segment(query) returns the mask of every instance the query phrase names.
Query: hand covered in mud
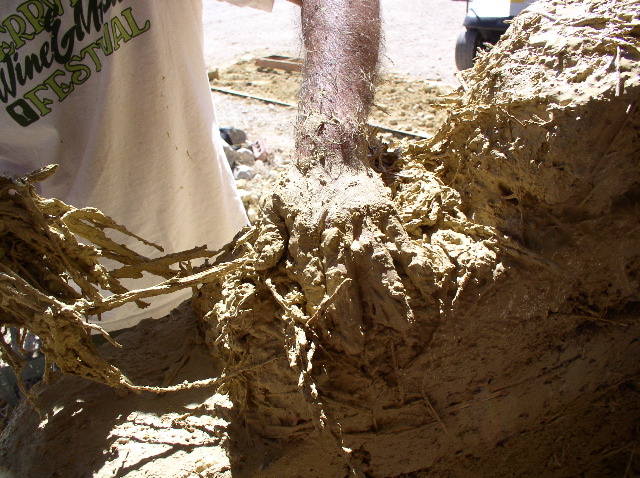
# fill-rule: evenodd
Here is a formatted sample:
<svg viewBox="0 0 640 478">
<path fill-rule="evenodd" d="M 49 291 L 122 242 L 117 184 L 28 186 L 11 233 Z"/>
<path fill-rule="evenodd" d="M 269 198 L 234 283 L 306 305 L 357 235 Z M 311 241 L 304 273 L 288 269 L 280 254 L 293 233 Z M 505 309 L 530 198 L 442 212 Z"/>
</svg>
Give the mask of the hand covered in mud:
<svg viewBox="0 0 640 478">
<path fill-rule="evenodd" d="M 369 169 L 342 166 L 344 170 L 328 172 L 324 167 L 315 167 L 303 174 L 298 168 L 291 168 L 266 203 L 261 237 L 255 245 L 259 253 L 257 269 L 283 268 L 291 287 L 296 287 L 304 296 L 301 305 L 310 325 L 331 342 L 331 347 L 351 355 L 367 354 L 370 361 L 388 350 L 383 341 L 403 341 L 406 334 L 420 333 L 424 342 L 424 333 L 429 335 L 438 312 L 438 305 L 433 295 L 440 278 L 435 277 L 430 262 L 445 260 L 434 251 L 411 240 L 406 234 L 392 205 L 388 191 L 376 173 Z M 381 348 L 372 345 L 372 340 L 380 343 Z"/>
<path fill-rule="evenodd" d="M 296 132 L 297 161 L 267 201 L 259 239 L 252 245 L 258 254 L 254 267 L 270 276 L 281 274 L 277 300 L 285 308 L 296 307 L 296 320 L 306 320 L 306 336 L 315 335 L 324 350 L 332 349 L 365 361 L 397 364 L 407 362 L 420 344 L 427 344 L 438 314 L 437 282 L 433 270 L 449 270 L 445 267 L 432 268 L 430 263 L 448 261 L 427 246 L 410 240 L 393 208 L 388 191 L 367 163 L 367 135 L 366 120 L 372 101 L 379 53 L 381 29 L 378 0 L 304 0 L 301 23 L 306 54 Z M 397 353 L 396 344 L 404 343 L 403 352 Z"/>
</svg>

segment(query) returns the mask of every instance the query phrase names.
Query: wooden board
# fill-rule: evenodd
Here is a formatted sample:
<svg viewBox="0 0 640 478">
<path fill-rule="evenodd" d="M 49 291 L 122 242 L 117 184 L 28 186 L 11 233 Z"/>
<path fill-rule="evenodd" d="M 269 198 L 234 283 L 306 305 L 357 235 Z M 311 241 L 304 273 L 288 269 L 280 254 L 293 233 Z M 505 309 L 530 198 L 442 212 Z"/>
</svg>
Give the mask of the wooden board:
<svg viewBox="0 0 640 478">
<path fill-rule="evenodd" d="M 275 55 L 264 57 L 256 60 L 256 65 L 262 67 L 267 68 L 271 68 L 280 69 L 288 71 L 301 71 L 302 67 L 302 60 L 300 59 L 283 56 Z"/>
</svg>

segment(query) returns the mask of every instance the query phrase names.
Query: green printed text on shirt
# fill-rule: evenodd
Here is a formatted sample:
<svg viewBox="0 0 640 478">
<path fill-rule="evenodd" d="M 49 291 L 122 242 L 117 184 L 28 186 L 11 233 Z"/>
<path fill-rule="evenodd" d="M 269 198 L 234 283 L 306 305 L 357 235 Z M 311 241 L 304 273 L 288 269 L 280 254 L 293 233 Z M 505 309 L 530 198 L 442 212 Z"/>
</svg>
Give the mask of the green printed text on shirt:
<svg viewBox="0 0 640 478">
<path fill-rule="evenodd" d="M 136 17 L 132 6 L 116 12 L 114 7 L 125 0 L 38 0 L 29 0 L 18 4 L 14 13 L 0 21 L 0 100 L 5 106 L 6 112 L 16 123 L 26 127 L 49 113 L 95 73 L 99 73 L 103 68 L 103 61 L 131 40 L 149 30 L 151 26 L 149 19 L 142 21 Z"/>
</svg>

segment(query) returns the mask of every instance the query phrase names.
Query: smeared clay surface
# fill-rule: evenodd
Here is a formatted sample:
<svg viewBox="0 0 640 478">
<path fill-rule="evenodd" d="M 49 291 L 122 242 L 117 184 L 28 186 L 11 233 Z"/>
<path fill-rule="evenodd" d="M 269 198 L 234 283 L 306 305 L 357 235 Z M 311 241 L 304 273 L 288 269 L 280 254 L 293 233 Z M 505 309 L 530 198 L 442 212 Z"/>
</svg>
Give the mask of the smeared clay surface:
<svg viewBox="0 0 640 478">
<path fill-rule="evenodd" d="M 156 397 L 118 397 L 104 386 L 65 377 L 39 394 L 47 420 L 23 406 L 2 436 L 3 463 L 18 476 L 82 476 L 109 469 L 110 476 L 294 476 L 317 477 L 368 476 L 629 476 L 640 471 L 637 451 L 640 258 L 639 190 L 640 116 L 637 105 L 640 88 L 640 8 L 635 2 L 540 1 L 516 20 L 510 33 L 465 76 L 465 88 L 447 123 L 430 142 L 411 144 L 394 168 L 395 179 L 386 186 L 374 173 L 314 169 L 304 177 L 292 169 L 264 202 L 265 218 L 237 241 L 236 253 L 246 265 L 202 288 L 196 300 L 198 319 L 190 312 L 139 327 L 112 360 L 133 380 L 154 384 L 225 373 L 231 377 L 219 391 L 192 390 Z M 198 322 L 206 344 L 188 344 Z M 80 397 L 91 411 L 74 415 Z"/>
</svg>

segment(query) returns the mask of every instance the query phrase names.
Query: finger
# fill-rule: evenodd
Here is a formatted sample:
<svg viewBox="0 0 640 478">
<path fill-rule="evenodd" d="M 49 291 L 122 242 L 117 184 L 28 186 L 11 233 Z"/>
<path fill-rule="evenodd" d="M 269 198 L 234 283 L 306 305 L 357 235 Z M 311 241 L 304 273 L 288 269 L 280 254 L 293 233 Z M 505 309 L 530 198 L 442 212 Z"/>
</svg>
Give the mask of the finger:
<svg viewBox="0 0 640 478">
<path fill-rule="evenodd" d="M 276 198 L 272 198 L 267 199 L 263 205 L 263 215 L 257 226 L 259 230 L 258 236 L 254 244 L 254 248 L 257 254 L 254 266 L 256 270 L 265 270 L 275 266 L 284 254 L 287 235 L 286 225 L 278 213 L 275 204 Z"/>
<path fill-rule="evenodd" d="M 409 305 L 405 288 L 397 271 L 392 257 L 387 247 L 385 234 L 366 216 L 361 232 L 357 238 L 350 247 L 357 274 L 358 285 L 362 303 L 365 327 L 387 327 L 402 333 L 408 329 L 413 321 L 413 314 Z"/>
<path fill-rule="evenodd" d="M 353 265 L 348 246 L 353 241 L 348 220 L 346 224 L 341 218 L 337 223 L 330 220 L 324 222 L 320 252 L 323 258 L 323 266 L 325 273 L 327 288 L 327 295 L 332 297 L 332 302 L 320 316 L 318 323 L 321 328 L 319 332 L 330 346 L 352 356 L 359 356 L 364 352 L 365 340 L 362 330 L 362 308 L 357 285 L 356 271 Z"/>
<path fill-rule="evenodd" d="M 388 243 L 388 248 L 393 257 L 402 267 L 414 287 L 420 291 L 423 296 L 430 296 L 434 294 L 450 274 L 454 267 L 446 254 L 440 247 L 413 240 L 407 235 L 396 214 L 388 217 L 384 224 L 379 225 L 385 232 Z"/>
</svg>

